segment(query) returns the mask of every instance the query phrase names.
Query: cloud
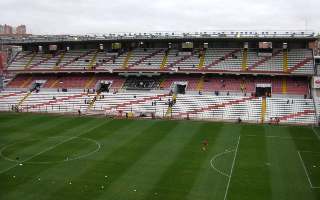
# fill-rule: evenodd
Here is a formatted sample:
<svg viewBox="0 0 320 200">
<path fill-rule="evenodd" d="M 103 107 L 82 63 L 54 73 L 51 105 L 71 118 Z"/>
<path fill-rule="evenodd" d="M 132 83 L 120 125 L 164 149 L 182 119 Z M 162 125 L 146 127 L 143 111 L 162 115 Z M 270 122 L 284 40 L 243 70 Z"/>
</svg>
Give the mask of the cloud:
<svg viewBox="0 0 320 200">
<path fill-rule="evenodd" d="M 320 31 L 320 23 L 318 11 L 320 4 L 318 0 L 299 1 L 297 0 L 268 0 L 264 1 L 254 0 L 243 0 L 241 1 L 231 0 L 135 0 L 135 1 L 123 0 L 112 1 L 108 0 L 38 0 L 12 0 L 10 1 L 1 1 L 0 24 L 11 24 L 15 25 L 26 24 L 29 30 L 34 34 L 61 34 L 66 33 L 73 34 L 121 32 L 177 31 L 193 31 L 225 29 L 258 30 L 264 29 L 281 30 L 287 29 L 298 30 L 304 30 L 307 23 L 308 29 Z"/>
</svg>

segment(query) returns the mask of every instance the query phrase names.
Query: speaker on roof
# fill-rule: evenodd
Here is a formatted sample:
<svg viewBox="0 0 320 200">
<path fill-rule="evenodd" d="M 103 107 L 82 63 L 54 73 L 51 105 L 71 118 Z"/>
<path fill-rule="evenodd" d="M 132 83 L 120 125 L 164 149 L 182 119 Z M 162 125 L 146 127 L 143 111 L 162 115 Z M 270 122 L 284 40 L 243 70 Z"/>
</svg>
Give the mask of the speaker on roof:
<svg viewBox="0 0 320 200">
<path fill-rule="evenodd" d="M 248 49 L 248 42 L 244 42 L 244 47 L 242 48 L 247 49 Z"/>
<path fill-rule="evenodd" d="M 283 49 L 287 49 L 288 48 L 288 44 L 287 43 L 283 43 Z"/>
<path fill-rule="evenodd" d="M 185 42 L 183 43 L 182 44 L 182 49 L 193 49 L 193 42 Z"/>
<path fill-rule="evenodd" d="M 121 49 L 121 43 L 112 43 L 112 49 L 115 50 Z"/>
</svg>

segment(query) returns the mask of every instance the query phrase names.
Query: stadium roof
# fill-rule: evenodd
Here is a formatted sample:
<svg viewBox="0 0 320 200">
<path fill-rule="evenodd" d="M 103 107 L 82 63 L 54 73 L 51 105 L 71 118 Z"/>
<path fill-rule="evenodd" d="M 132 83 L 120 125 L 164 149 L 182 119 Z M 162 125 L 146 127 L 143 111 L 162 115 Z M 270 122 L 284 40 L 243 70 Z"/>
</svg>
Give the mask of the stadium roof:
<svg viewBox="0 0 320 200">
<path fill-rule="evenodd" d="M 68 42 L 110 41 L 143 40 L 167 40 L 188 39 L 192 40 L 199 39 L 209 39 L 207 40 L 216 39 L 302 39 L 313 40 L 317 39 L 316 33 L 311 31 L 273 31 L 223 31 L 201 32 L 160 32 L 138 33 L 118 33 L 98 34 L 76 35 L 42 35 L 8 36 L 4 36 L 0 37 L 0 42 L 3 44 L 17 44 L 40 43 Z"/>
</svg>

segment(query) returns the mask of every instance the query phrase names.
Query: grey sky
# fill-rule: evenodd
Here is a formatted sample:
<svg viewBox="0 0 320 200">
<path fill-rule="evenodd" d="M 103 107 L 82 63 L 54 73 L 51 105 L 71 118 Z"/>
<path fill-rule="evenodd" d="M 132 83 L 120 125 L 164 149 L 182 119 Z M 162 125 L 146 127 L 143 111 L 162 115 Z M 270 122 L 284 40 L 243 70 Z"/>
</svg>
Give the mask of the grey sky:
<svg viewBox="0 0 320 200">
<path fill-rule="evenodd" d="M 307 20 L 307 26 L 309 30 L 320 31 L 320 0 L 314 0 L 241 0 L 163 0 L 112 0 L 114 1 L 106 0 L 0 0 L 0 25 L 5 23 L 15 25 L 26 24 L 29 31 L 34 34 L 61 34 L 66 33 L 73 34 L 123 32 L 177 31 L 202 31 L 219 30 L 223 29 L 228 30 L 260 30 L 264 29 L 273 30 L 304 30 Z"/>
</svg>

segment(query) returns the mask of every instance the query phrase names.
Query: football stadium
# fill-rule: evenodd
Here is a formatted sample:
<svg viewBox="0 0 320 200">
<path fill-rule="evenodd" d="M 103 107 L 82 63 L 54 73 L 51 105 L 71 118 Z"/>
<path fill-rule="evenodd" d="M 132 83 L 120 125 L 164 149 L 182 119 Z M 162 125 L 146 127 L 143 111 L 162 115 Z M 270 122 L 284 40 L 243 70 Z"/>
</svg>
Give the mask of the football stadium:
<svg viewBox="0 0 320 200">
<path fill-rule="evenodd" d="M 33 34 L 19 33 L 24 26 L 18 26 L 14 34 L 0 33 L 0 200 L 7 200 L 69 200 L 73 199 L 150 200 L 319 200 L 320 196 L 320 38 L 316 31 L 302 30 L 266 30 L 262 31 L 226 30 L 190 32 L 169 31 L 145 32 L 122 32 L 99 34 Z M 9 26 L 5 24 L 3 31 L 7 30 Z"/>
</svg>

